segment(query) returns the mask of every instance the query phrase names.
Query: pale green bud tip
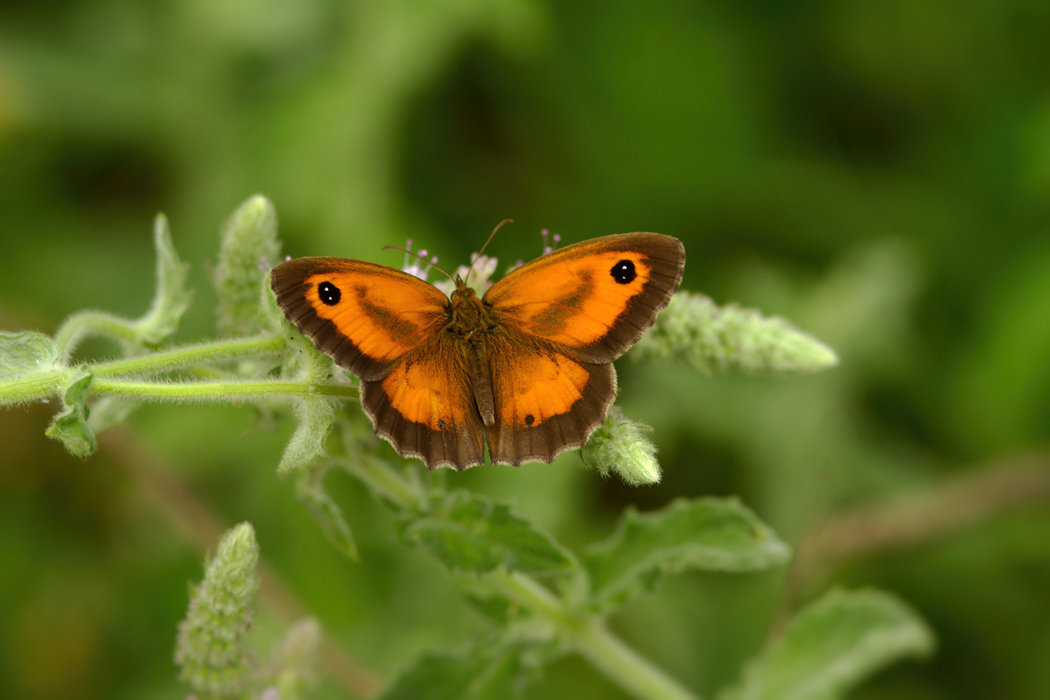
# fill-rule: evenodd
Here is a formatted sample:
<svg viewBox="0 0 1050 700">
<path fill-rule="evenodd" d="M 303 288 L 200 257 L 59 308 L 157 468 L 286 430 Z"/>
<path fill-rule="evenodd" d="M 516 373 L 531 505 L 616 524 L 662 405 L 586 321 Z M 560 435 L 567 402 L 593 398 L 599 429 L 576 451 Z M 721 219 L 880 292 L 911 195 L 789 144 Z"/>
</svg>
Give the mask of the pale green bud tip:
<svg viewBox="0 0 1050 700">
<path fill-rule="evenodd" d="M 260 325 L 259 280 L 267 275 L 268 267 L 278 261 L 281 245 L 277 235 L 277 216 L 273 204 L 262 195 L 255 195 L 242 204 L 229 218 L 223 227 L 221 247 L 215 274 L 215 284 L 220 300 L 218 316 L 220 330 L 226 335 L 254 333 Z"/>
<path fill-rule="evenodd" d="M 179 678 L 201 695 L 224 697 L 237 695 L 245 692 L 256 665 L 255 655 L 245 642 L 252 620 L 251 598 L 258 585 L 257 565 L 258 547 L 251 524 L 243 523 L 228 531 L 221 541 L 214 557 L 207 565 L 204 580 L 193 589 L 186 619 L 179 624 L 175 661 L 180 667 Z"/>
<path fill-rule="evenodd" d="M 809 372 L 827 369 L 838 364 L 838 357 L 831 348 L 779 317 L 765 317 L 755 310 L 729 305 L 720 308 L 704 295 L 679 292 L 662 313 L 654 326 L 636 345 L 635 357 L 661 359 L 681 356 L 700 370 L 711 373 L 738 369 L 751 372 Z"/>
<path fill-rule="evenodd" d="M 215 556 L 209 564 L 205 581 L 233 587 L 248 588 L 244 595 L 250 596 L 257 584 L 255 569 L 258 561 L 259 550 L 251 524 L 246 522 L 234 527 L 223 536 Z"/>
<path fill-rule="evenodd" d="M 661 476 L 660 466 L 655 456 L 656 448 L 645 435 L 652 428 L 626 419 L 619 407 L 613 406 L 609 411 L 605 421 L 592 435 L 581 451 L 581 460 L 604 476 L 615 473 L 630 485 L 636 486 L 659 483 Z"/>
<path fill-rule="evenodd" d="M 276 226 L 276 211 L 274 205 L 265 196 L 257 194 L 249 198 L 237 208 L 225 223 L 223 233 L 226 238 L 240 238 L 242 243 L 252 243 L 256 245 L 271 245 L 275 242 Z"/>
</svg>

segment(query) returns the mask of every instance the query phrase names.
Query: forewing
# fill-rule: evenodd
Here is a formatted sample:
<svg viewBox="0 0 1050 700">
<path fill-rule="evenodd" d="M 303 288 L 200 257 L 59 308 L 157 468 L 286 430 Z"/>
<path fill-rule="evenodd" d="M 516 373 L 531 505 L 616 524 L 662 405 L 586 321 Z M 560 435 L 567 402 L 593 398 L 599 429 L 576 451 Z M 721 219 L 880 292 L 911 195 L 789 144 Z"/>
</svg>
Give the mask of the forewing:
<svg viewBox="0 0 1050 700">
<path fill-rule="evenodd" d="M 475 404 L 461 350 L 447 334 L 443 332 L 406 355 L 379 381 L 362 381 L 362 403 L 379 435 L 390 442 L 402 456 L 421 458 L 430 469 L 445 464 L 461 470 L 470 466 L 484 463 L 484 432 Z"/>
<path fill-rule="evenodd" d="M 386 374 L 393 362 L 435 336 L 445 323 L 448 298 L 432 285 L 393 268 L 363 261 L 330 257 L 312 257 L 291 260 L 275 267 L 271 273 L 271 287 L 280 306 L 289 320 L 322 351 L 328 354 L 342 367 L 367 381 L 377 380 Z"/>
<path fill-rule="evenodd" d="M 487 347 L 491 370 L 496 423 L 488 430 L 488 443 L 492 462 L 516 465 L 529 461 L 549 462 L 562 451 L 581 447 L 603 419 L 616 393 L 616 376 L 612 363 L 594 364 L 582 361 L 550 344 L 509 331 L 492 338 Z"/>
<path fill-rule="evenodd" d="M 571 349 L 582 358 L 599 363 L 609 362 L 625 352 L 653 323 L 659 311 L 665 307 L 680 284 L 685 258 L 683 245 L 675 238 L 655 233 L 630 233 L 603 237 L 572 245 L 547 254 L 512 272 L 495 284 L 484 297 L 498 323 Z"/>
</svg>

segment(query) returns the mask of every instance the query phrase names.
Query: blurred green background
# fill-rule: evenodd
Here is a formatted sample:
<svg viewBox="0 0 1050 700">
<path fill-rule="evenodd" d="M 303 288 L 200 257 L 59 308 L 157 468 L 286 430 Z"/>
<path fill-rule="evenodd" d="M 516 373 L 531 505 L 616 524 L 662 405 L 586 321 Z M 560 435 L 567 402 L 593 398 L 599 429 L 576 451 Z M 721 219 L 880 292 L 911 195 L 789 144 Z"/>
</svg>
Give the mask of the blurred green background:
<svg viewBox="0 0 1050 700">
<path fill-rule="evenodd" d="M 683 288 L 783 316 L 837 348 L 842 366 L 817 376 L 710 378 L 682 366 L 652 367 L 621 360 L 621 404 L 630 417 L 653 425 L 666 477 L 659 487 L 632 489 L 584 470 L 570 453 L 549 466 L 487 467 L 449 476 L 449 483 L 507 499 L 574 549 L 605 536 L 626 504 L 652 509 L 680 496 L 737 494 L 791 543 L 844 532 L 845 553 L 825 566 L 754 576 L 685 575 L 634 602 L 613 621 L 628 643 L 706 697 L 736 677 L 784 609 L 831 584 L 882 587 L 910 602 L 934 628 L 941 646 L 933 660 L 894 666 L 854 693 L 857 698 L 1046 698 L 1050 696 L 1050 478 L 1045 450 L 1050 428 L 1050 8 L 1044 0 L 604 1 L 473 0 L 368 2 L 328 0 L 7 0 L 0 10 L 0 328 L 51 331 L 75 309 L 98 308 L 136 317 L 148 308 L 153 286 L 152 216 L 165 211 L 197 295 L 177 342 L 213 337 L 215 296 L 208 275 L 223 218 L 256 191 L 275 202 L 287 254 L 357 256 L 398 266 L 402 256 L 379 248 L 412 238 L 453 267 L 479 247 L 498 220 L 513 218 L 489 250 L 506 262 L 538 255 L 542 227 L 570 242 L 623 231 L 659 231 L 684 240 L 688 259 Z M 182 499 L 221 529 L 247 519 L 255 525 L 265 560 L 357 663 L 386 678 L 420 650 L 456 644 L 487 629 L 440 564 L 395 542 L 390 515 L 359 485 L 335 474 L 328 482 L 362 547 L 362 563 L 341 559 L 274 472 L 291 424 L 260 432 L 246 407 L 146 406 L 102 441 L 100 453 L 82 462 L 42 435 L 54 405 L 8 408 L 0 416 L 0 696 L 15 698 L 180 698 L 171 657 L 175 632 L 209 541 L 168 515 Z M 586 663 L 569 657 L 553 666 L 529 697 L 586 699 L 622 697 Z M 865 507 L 891 521 L 903 502 L 915 536 L 880 544 Z M 281 628 L 265 613 L 258 625 L 263 653 Z M 317 697 L 341 697 L 338 683 L 325 679 Z M 88 343 L 85 357 L 114 352 L 105 343 Z M 859 512 L 857 532 L 838 528 Z"/>
</svg>

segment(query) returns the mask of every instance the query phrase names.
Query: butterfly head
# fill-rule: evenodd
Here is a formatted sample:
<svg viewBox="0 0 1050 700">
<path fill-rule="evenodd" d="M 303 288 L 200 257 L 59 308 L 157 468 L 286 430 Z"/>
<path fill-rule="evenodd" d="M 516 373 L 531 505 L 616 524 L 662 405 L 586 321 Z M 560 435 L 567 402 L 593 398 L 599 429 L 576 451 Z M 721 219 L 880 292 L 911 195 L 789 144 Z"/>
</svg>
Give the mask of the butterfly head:
<svg viewBox="0 0 1050 700">
<path fill-rule="evenodd" d="M 450 309 L 451 309 L 450 326 L 454 331 L 464 336 L 471 336 L 476 330 L 490 326 L 490 313 L 474 288 L 466 283 L 463 277 L 458 276 L 454 279 L 456 285 L 450 296 L 451 300 Z"/>
<path fill-rule="evenodd" d="M 465 299 L 477 296 L 477 290 L 472 286 L 468 285 L 464 276 L 457 274 L 452 281 L 454 285 L 449 295 L 453 300 L 458 299 Z"/>
<path fill-rule="evenodd" d="M 459 266 L 455 275 L 446 280 L 436 281 L 434 285 L 451 298 L 459 289 L 468 288 L 478 295 L 483 295 L 492 285 L 491 277 L 495 273 L 498 262 L 496 258 L 473 253 L 472 257 L 472 266 Z"/>
</svg>

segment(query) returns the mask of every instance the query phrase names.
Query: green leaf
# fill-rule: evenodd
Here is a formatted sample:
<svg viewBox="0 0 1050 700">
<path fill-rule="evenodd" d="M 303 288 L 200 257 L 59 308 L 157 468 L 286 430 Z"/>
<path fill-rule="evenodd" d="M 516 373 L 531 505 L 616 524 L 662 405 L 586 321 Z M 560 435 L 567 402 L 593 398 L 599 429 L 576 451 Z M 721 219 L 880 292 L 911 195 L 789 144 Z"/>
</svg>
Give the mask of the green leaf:
<svg viewBox="0 0 1050 700">
<path fill-rule="evenodd" d="M 87 401 L 93 377 L 90 373 L 84 372 L 75 379 L 67 388 L 63 398 L 63 410 L 55 416 L 46 432 L 47 435 L 62 442 L 68 451 L 75 456 L 87 457 L 97 450 L 97 442 L 94 433 L 88 425 L 90 410 Z"/>
<path fill-rule="evenodd" d="M 574 569 L 577 565 L 571 554 L 526 520 L 512 513 L 508 505 L 493 502 L 476 495 L 460 491 L 448 494 L 440 493 L 434 496 L 430 510 L 407 517 L 401 522 L 401 537 L 405 542 L 424 545 L 449 568 L 483 574 L 501 566 L 511 570 L 535 573 L 565 572 Z"/>
<path fill-rule="evenodd" d="M 215 272 L 215 284 L 218 294 L 217 322 L 220 333 L 224 335 L 248 335 L 258 332 L 262 325 L 261 315 L 264 309 L 260 292 L 261 282 L 267 275 L 266 262 L 273 263 L 280 254 L 280 242 L 277 237 L 277 216 L 273 204 L 262 195 L 255 195 L 242 204 L 229 218 L 223 227 L 219 257 Z"/>
<path fill-rule="evenodd" d="M 936 646 L 933 634 L 918 615 L 896 598 L 886 593 L 872 590 L 850 592 L 838 590 L 829 593 L 797 614 L 781 638 L 749 664 L 741 684 L 722 693 L 719 700 L 830 700 L 843 697 L 851 689 L 880 669 L 901 658 L 928 656 Z"/>
<path fill-rule="evenodd" d="M 278 468 L 279 473 L 289 471 L 313 464 L 328 456 L 327 447 L 327 438 L 334 421 L 334 409 L 329 401 L 321 397 L 312 396 L 295 401 L 294 412 L 297 422 L 297 426 L 285 450 Z"/>
<path fill-rule="evenodd" d="M 425 652 L 415 663 L 395 678 L 379 697 L 379 700 L 445 700 L 452 697 L 458 700 L 504 700 L 521 697 L 527 685 L 538 677 L 540 664 L 553 653 L 549 641 L 542 639 L 514 638 L 506 634 L 503 638 L 485 640 L 477 644 L 457 649 Z"/>
<path fill-rule="evenodd" d="M 181 261 L 173 246 L 167 219 L 162 215 L 158 215 L 155 222 L 154 233 L 154 241 L 157 257 L 156 275 L 157 281 L 154 299 L 150 310 L 134 324 L 139 334 L 140 342 L 153 345 L 158 344 L 177 330 L 183 316 L 191 303 L 193 293 L 186 287 L 189 265 Z"/>
<path fill-rule="evenodd" d="M 749 571 L 765 569 L 785 562 L 789 557 L 789 548 L 749 510 L 736 501 L 708 498 L 694 501 L 677 500 L 661 511 L 650 514 L 627 511 L 617 531 L 610 539 L 589 548 L 584 563 L 590 577 L 595 607 L 605 607 L 620 604 L 642 589 L 652 589 L 665 575 L 691 569 L 730 571 Z"/>
<path fill-rule="evenodd" d="M 358 551 L 351 531 L 342 514 L 341 510 L 324 489 L 323 477 L 326 470 L 315 465 L 298 471 L 298 477 L 296 483 L 296 497 L 319 526 L 336 549 L 355 561 L 358 559 Z"/>
<path fill-rule="evenodd" d="M 0 330 L 0 377 L 18 375 L 55 366 L 59 359 L 59 351 L 55 343 L 49 336 L 36 332 L 28 332 L 12 333 Z"/>
</svg>

